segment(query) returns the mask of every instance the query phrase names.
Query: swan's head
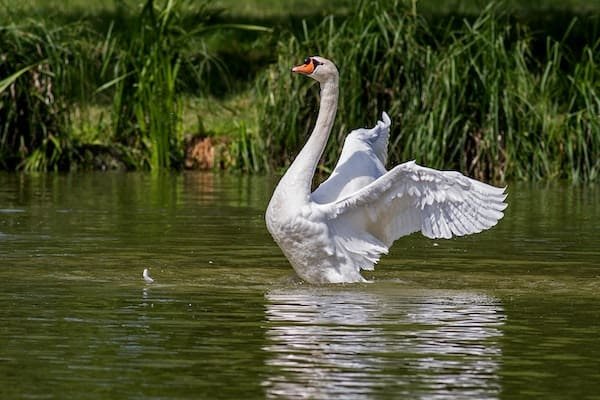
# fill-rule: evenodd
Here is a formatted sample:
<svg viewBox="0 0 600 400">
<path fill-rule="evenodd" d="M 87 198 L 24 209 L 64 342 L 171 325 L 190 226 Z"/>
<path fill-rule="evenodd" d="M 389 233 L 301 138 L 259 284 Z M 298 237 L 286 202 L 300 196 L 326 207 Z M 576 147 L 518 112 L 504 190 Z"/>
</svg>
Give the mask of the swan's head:
<svg viewBox="0 0 600 400">
<path fill-rule="evenodd" d="M 335 64 L 329 60 L 318 56 L 311 56 L 304 59 L 304 64 L 293 67 L 291 72 L 299 73 L 310 77 L 322 83 L 326 81 L 338 78 L 339 74 Z"/>
</svg>

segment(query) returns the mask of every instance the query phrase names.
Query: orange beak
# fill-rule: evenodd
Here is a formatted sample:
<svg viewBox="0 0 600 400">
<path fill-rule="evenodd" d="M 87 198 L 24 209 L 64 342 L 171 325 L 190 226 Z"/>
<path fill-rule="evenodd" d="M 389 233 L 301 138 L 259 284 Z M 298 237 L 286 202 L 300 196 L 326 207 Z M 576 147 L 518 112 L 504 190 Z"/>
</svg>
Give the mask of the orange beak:
<svg viewBox="0 0 600 400">
<path fill-rule="evenodd" d="M 310 59 L 309 62 L 292 68 L 292 72 L 297 73 L 308 75 L 312 73 L 314 71 L 315 67 L 314 63 Z"/>
</svg>

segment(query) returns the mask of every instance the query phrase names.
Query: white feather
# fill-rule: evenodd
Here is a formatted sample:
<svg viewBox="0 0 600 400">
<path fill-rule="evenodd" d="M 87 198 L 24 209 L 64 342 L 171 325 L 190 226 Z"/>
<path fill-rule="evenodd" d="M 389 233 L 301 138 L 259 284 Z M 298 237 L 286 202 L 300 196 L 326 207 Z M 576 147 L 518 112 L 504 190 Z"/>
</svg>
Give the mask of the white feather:
<svg viewBox="0 0 600 400">
<path fill-rule="evenodd" d="M 154 282 L 154 279 L 149 275 L 149 271 L 146 267 L 143 271 L 143 272 L 142 276 L 145 282 L 150 284 Z"/>
</svg>

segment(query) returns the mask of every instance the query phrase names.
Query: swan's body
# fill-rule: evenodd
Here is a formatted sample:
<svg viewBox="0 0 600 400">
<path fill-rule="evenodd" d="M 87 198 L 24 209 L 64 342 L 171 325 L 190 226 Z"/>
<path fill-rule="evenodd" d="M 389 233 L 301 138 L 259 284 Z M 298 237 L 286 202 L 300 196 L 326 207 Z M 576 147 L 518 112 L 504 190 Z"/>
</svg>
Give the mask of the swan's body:
<svg viewBox="0 0 600 400">
<path fill-rule="evenodd" d="M 309 57 L 303 66 L 295 67 L 292 71 L 307 75 L 319 81 L 321 88 L 320 109 L 314 130 L 304 147 L 281 180 L 274 192 L 266 213 L 267 228 L 300 277 L 311 283 L 365 282 L 360 270 L 371 270 L 379 259 L 399 237 L 420 231 L 429 238 L 447 238 L 480 232 L 493 226 L 503 217 L 503 211 L 506 206 L 504 190 L 476 181 L 454 171 L 440 171 L 419 166 L 413 161 L 400 164 L 389 171 L 385 168 L 390 120 L 386 113 L 373 129 L 357 129 L 347 136 L 340 158 L 330 177 L 311 193 L 311 184 L 316 167 L 327 142 L 336 113 L 338 96 L 338 71 L 333 63 L 320 57 Z"/>
</svg>

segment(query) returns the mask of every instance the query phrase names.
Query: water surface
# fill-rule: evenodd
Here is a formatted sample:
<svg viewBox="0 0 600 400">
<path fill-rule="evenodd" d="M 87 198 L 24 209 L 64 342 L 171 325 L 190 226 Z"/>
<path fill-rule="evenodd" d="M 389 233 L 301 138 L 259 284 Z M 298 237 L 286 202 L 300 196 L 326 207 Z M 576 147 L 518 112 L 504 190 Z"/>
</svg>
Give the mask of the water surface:
<svg viewBox="0 0 600 400">
<path fill-rule="evenodd" d="M 371 274 L 372 284 L 313 286 L 300 283 L 264 228 L 263 214 L 275 181 L 269 178 L 192 173 L 167 175 L 107 174 L 33 175 L 0 174 L 0 398 L 45 399 L 79 398 L 178 399 L 217 398 L 414 399 L 600 399 L 600 191 L 598 187 L 522 184 L 511 185 L 505 220 L 488 232 L 464 238 L 432 241 L 416 235 L 400 239 Z M 147 267 L 157 282 L 148 286 L 140 277 Z"/>
</svg>

